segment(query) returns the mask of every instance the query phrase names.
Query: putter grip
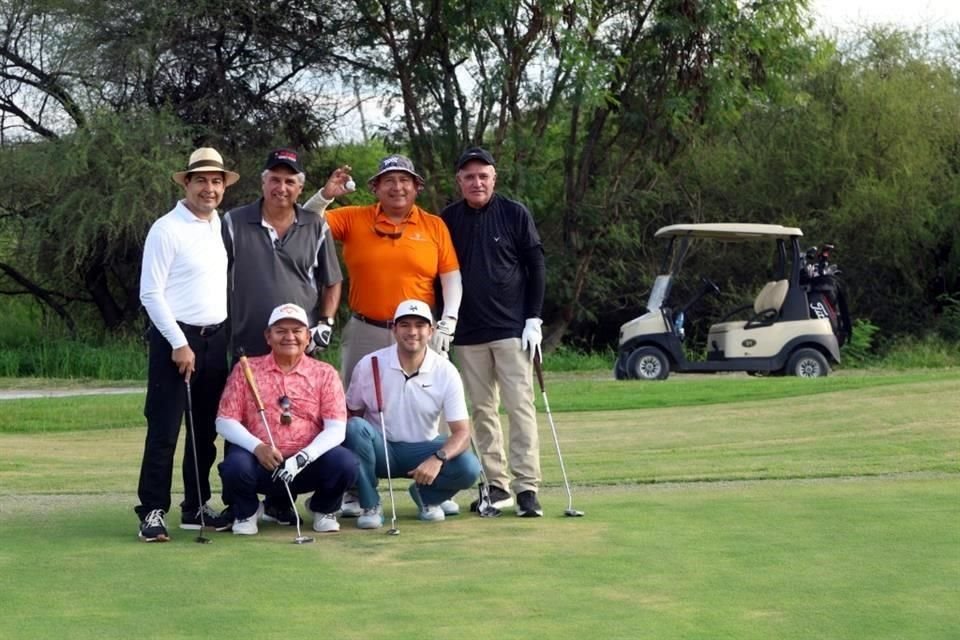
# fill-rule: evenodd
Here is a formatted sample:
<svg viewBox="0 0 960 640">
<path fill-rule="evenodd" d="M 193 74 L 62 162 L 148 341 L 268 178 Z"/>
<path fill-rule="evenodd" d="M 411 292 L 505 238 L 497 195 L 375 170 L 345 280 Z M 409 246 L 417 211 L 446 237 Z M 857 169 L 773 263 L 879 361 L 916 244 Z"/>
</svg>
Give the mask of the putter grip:
<svg viewBox="0 0 960 640">
<path fill-rule="evenodd" d="M 533 363 L 536 375 L 542 393 L 545 391 L 544 379 L 540 354 L 537 352 L 534 356 Z"/>
<path fill-rule="evenodd" d="M 263 411 L 264 408 L 255 379 L 251 368 L 250 367 L 246 355 L 241 355 L 239 359 L 244 376 L 253 395 L 258 411 Z"/>
<path fill-rule="evenodd" d="M 383 406 L 379 366 L 377 357 L 373 356 L 371 359 L 372 370 L 374 382 L 377 406 L 378 412 L 381 411 Z"/>
</svg>

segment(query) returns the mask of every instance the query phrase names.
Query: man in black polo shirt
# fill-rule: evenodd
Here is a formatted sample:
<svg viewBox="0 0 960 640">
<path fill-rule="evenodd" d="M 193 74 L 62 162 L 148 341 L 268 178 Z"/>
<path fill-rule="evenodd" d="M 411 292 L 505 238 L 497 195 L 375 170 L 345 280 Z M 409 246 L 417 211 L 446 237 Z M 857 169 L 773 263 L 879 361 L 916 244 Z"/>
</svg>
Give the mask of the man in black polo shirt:
<svg viewBox="0 0 960 640">
<path fill-rule="evenodd" d="M 536 495 L 541 481 L 538 436 L 532 377 L 532 358 L 539 351 L 542 338 L 540 318 L 545 288 L 545 269 L 543 247 L 531 214 L 525 206 L 495 193 L 496 171 L 493 156 L 482 148 L 468 148 L 458 160 L 456 179 L 464 198 L 446 208 L 440 215 L 449 228 L 459 262 L 463 281 L 463 296 L 454 340 L 455 352 L 472 407 L 472 419 L 493 505 L 501 509 L 514 504 L 508 488 L 517 495 L 516 515 L 527 518 L 543 515 Z M 509 420 L 509 458 L 505 453 L 498 408 L 501 395 Z"/>
<path fill-rule="evenodd" d="M 330 231 L 323 216 L 303 208 L 297 202 L 305 181 L 305 174 L 296 151 L 289 149 L 277 149 L 269 153 L 262 174 L 262 197 L 255 202 L 229 211 L 224 218 L 223 235 L 229 261 L 228 282 L 232 351 L 235 360 L 241 348 L 250 356 L 264 355 L 269 352 L 263 329 L 273 309 L 283 303 L 293 303 L 305 309 L 310 322 L 312 339 L 308 348 L 308 354 L 316 347 L 323 349 L 329 345 L 341 291 L 342 275 Z"/>
</svg>

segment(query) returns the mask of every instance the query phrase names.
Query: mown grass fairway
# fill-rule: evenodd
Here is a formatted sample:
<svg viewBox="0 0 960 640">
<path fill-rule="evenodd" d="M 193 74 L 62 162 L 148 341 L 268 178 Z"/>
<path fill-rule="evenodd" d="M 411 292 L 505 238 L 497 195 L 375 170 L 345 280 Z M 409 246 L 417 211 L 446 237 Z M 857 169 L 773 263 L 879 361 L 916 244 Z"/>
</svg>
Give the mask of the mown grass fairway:
<svg viewBox="0 0 960 640">
<path fill-rule="evenodd" d="M 8 413 L 0 427 L 0 600 L 3 604 L 2 638 L 214 637 L 463 638 L 757 638 L 955 638 L 960 619 L 960 377 L 917 373 L 897 382 L 805 396 L 801 385 L 782 384 L 780 397 L 724 403 L 730 394 L 791 381 L 705 378 L 630 385 L 627 390 L 653 403 L 679 392 L 699 398 L 697 405 L 608 411 L 556 411 L 578 399 L 577 385 L 558 375 L 548 379 L 548 390 L 581 520 L 561 517 L 566 500 L 546 418 L 541 419 L 545 519 L 482 519 L 466 514 L 432 526 L 417 522 L 402 480 L 397 483 L 401 536 L 359 531 L 345 518 L 343 533 L 318 537 L 315 545 L 293 546 L 293 529 L 265 524 L 255 539 L 212 533 L 213 545 L 194 544 L 195 532 L 178 530 L 178 513 L 171 517 L 173 542 L 151 545 L 136 542 L 135 488 L 144 429 L 137 414 L 124 426 L 77 431 L 50 423 L 42 434 L 11 426 Z M 78 400 L 4 401 L 49 403 L 66 423 L 77 414 Z M 114 419 L 131 399 L 119 395 L 107 417 Z M 475 496 L 460 495 L 462 508 Z"/>
</svg>

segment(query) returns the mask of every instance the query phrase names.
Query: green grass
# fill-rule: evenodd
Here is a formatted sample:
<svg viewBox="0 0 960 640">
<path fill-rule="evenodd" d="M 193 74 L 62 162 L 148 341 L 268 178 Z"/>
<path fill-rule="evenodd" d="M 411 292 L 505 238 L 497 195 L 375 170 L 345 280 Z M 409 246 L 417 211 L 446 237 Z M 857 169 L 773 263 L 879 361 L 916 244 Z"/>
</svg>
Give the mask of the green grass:
<svg viewBox="0 0 960 640">
<path fill-rule="evenodd" d="M 614 381 L 604 372 L 546 373 L 547 397 L 554 411 L 582 411 L 623 410 L 739 403 L 745 401 L 784 398 L 800 398 L 840 391 L 899 385 L 912 382 L 940 380 L 960 382 L 960 371 L 953 369 L 938 369 L 927 371 L 857 370 L 822 379 L 772 378 L 756 378 L 743 375 L 675 376 L 661 382 Z M 56 399 L 30 399 L 8 400 L 3 404 L 5 416 L 0 422 L 0 433 L 30 433 L 34 432 L 124 428 L 143 424 L 142 412 L 144 392 L 116 395 L 82 396 Z M 43 380 L 0 380 L 0 389 L 43 389 Z M 51 386 L 76 387 L 78 383 L 72 380 L 55 380 Z M 538 387 L 537 402 L 542 409 L 542 399 Z M 140 385 L 135 380 L 127 384 Z"/>
<path fill-rule="evenodd" d="M 941 371 L 872 376 L 884 382 L 804 395 L 780 379 L 688 377 L 657 384 L 632 383 L 637 396 L 663 394 L 658 403 L 700 398 L 695 404 L 622 410 L 558 411 L 591 394 L 597 404 L 614 397 L 621 384 L 608 380 L 581 392 L 590 376 L 550 374 L 547 384 L 577 507 L 587 513 L 581 520 L 561 517 L 566 501 L 547 421 L 541 416 L 544 519 L 483 519 L 464 514 L 441 524 L 420 524 L 398 480 L 399 537 L 355 530 L 348 519 L 341 534 L 320 536 L 314 545 L 292 545 L 293 530 L 266 524 L 255 539 L 214 533 L 211 546 L 192 543 L 196 533 L 172 529 L 172 543 L 151 546 L 136 542 L 132 509 L 143 436 L 140 395 L 108 397 L 107 403 L 129 403 L 129 427 L 81 430 L 82 415 L 119 414 L 118 404 L 80 408 L 95 398 L 29 401 L 58 407 L 30 427 L 0 434 L 0 575 L 0 598 L 5 610 L 0 638 L 208 637 L 215 636 L 312 637 L 320 633 L 346 638 L 638 638 L 663 639 L 954 638 L 960 625 L 960 425 L 960 380 Z M 781 395 L 750 397 L 750 392 L 779 389 Z M 11 407 L 27 401 L 3 401 L 5 424 Z M 178 471 L 174 478 L 175 501 L 182 492 Z"/>
</svg>

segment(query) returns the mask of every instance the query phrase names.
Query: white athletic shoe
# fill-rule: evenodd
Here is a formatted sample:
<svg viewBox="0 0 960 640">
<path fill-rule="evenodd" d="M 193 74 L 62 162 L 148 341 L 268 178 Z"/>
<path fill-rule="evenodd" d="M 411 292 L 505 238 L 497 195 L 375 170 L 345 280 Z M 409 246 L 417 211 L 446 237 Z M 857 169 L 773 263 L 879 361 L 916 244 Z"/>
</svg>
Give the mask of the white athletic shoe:
<svg viewBox="0 0 960 640">
<path fill-rule="evenodd" d="M 451 499 L 441 502 L 440 507 L 445 515 L 446 516 L 452 516 L 460 514 L 460 508 L 457 502 Z"/>
<path fill-rule="evenodd" d="M 308 498 L 305 502 L 307 508 L 313 516 L 313 530 L 322 533 L 331 533 L 340 531 L 340 525 L 337 520 L 336 513 L 322 513 L 314 512 L 310 507 L 310 499 Z"/>
<path fill-rule="evenodd" d="M 445 515 L 441 505 L 424 505 L 422 509 L 419 512 L 418 519 L 429 522 L 436 522 L 445 520 Z"/>
<path fill-rule="evenodd" d="M 379 504 L 371 509 L 364 509 L 362 513 L 358 518 L 356 524 L 359 529 L 376 529 L 382 527 L 383 523 L 382 507 Z"/>
<path fill-rule="evenodd" d="M 244 519 L 236 519 L 233 524 L 232 530 L 235 535 L 258 535 L 258 522 L 263 513 L 263 507 L 262 502 L 258 504 L 257 512 Z"/>
<path fill-rule="evenodd" d="M 364 514 L 356 493 L 352 491 L 348 491 L 344 493 L 340 513 L 344 517 L 358 517 Z"/>
</svg>

